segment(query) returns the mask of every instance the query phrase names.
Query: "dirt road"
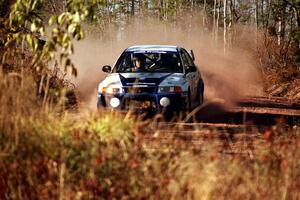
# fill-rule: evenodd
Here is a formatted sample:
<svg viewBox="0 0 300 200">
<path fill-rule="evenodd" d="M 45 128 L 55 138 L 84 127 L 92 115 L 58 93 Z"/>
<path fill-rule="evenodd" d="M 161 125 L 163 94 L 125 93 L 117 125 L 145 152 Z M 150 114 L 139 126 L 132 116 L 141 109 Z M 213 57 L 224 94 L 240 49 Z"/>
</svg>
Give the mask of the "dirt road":
<svg viewBox="0 0 300 200">
<path fill-rule="evenodd" d="M 290 125 L 294 125 L 299 123 L 300 115 L 300 100 L 295 100 L 291 99 L 274 97 L 270 98 L 266 97 L 248 97 L 238 100 L 231 106 L 225 105 L 225 102 L 217 101 L 208 102 L 204 107 L 198 110 L 195 114 L 195 118 L 197 122 L 220 123 L 234 124 L 267 125 L 275 125 L 279 123 L 284 123 Z"/>
<path fill-rule="evenodd" d="M 238 100 L 234 105 L 229 106 L 218 100 L 214 101 L 208 102 L 202 107 L 193 111 L 194 113 L 189 116 L 188 123 L 183 122 L 179 123 L 160 123 L 154 124 L 142 130 L 142 136 L 146 146 L 152 148 L 167 148 L 171 147 L 180 148 L 191 148 L 198 151 L 204 151 L 211 148 L 222 154 L 243 154 L 247 156 L 253 156 L 268 145 L 268 139 L 274 132 L 291 130 L 300 124 L 300 101 L 282 98 L 252 97 L 249 97 Z"/>
</svg>

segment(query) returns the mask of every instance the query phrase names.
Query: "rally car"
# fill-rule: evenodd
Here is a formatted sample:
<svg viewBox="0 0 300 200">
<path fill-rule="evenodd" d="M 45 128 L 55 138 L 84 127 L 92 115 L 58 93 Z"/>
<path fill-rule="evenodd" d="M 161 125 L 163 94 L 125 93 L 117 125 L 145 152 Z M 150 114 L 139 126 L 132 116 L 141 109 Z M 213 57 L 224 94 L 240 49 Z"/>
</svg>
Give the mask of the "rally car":
<svg viewBox="0 0 300 200">
<path fill-rule="evenodd" d="M 99 84 L 98 91 L 98 101 L 97 105 L 98 109 L 106 108 L 126 111 L 131 110 L 137 112 L 145 112 L 158 113 L 180 111 L 190 111 L 203 103 L 204 85 L 200 72 L 194 63 L 194 55 L 192 49 L 189 54 L 185 49 L 177 46 L 161 45 L 139 45 L 126 48 L 113 67 L 107 65 L 103 66 L 102 70 L 110 74 Z"/>
</svg>

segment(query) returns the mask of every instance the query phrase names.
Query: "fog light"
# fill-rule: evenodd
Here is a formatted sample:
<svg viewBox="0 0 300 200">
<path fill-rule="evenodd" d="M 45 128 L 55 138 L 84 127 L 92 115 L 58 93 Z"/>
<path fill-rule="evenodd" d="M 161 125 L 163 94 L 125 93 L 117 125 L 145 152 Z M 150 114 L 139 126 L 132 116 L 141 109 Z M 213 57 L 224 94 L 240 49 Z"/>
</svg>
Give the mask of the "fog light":
<svg viewBox="0 0 300 200">
<path fill-rule="evenodd" d="M 110 100 L 110 105 L 114 108 L 118 107 L 120 104 L 120 100 L 117 98 L 115 97 Z"/>
<path fill-rule="evenodd" d="M 170 105 L 170 99 L 166 97 L 164 97 L 160 99 L 160 105 L 164 107 L 166 107 Z"/>
</svg>

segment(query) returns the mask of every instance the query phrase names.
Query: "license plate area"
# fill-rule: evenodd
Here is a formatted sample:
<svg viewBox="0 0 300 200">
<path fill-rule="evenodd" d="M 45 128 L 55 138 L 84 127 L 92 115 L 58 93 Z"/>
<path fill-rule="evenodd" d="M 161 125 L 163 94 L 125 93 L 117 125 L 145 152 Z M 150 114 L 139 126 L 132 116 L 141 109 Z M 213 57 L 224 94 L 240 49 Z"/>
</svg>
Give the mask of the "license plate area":
<svg viewBox="0 0 300 200">
<path fill-rule="evenodd" d="M 147 93 L 149 93 L 150 94 L 155 93 L 156 89 L 155 87 L 124 87 L 125 92 L 131 94 Z"/>
<path fill-rule="evenodd" d="M 123 104 L 124 109 L 131 110 L 137 110 L 142 111 L 155 110 L 156 108 L 156 104 L 154 100 L 153 99 L 145 98 L 134 98 L 132 99 L 126 99 Z"/>
</svg>

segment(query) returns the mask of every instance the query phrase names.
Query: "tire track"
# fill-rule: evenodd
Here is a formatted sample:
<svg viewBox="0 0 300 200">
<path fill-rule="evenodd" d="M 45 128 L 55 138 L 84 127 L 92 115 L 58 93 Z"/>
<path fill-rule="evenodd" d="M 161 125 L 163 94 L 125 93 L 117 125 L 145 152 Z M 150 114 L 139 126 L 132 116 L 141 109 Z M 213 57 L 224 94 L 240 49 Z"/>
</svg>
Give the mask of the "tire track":
<svg viewBox="0 0 300 200">
<path fill-rule="evenodd" d="M 248 97 L 239 101 L 234 105 L 230 107 L 222 105 L 221 101 L 208 103 L 207 106 L 197 112 L 194 118 L 195 122 L 186 123 L 178 122 L 177 123 L 167 122 L 154 123 L 142 128 L 142 140 L 144 141 L 145 147 L 150 149 L 163 148 L 192 149 L 198 151 L 207 151 L 212 149 L 221 154 L 238 155 L 242 154 L 252 157 L 270 146 L 265 134 L 274 127 L 279 127 L 284 130 L 289 130 L 291 127 L 300 125 L 300 100 L 294 100 L 283 98 Z"/>
</svg>

